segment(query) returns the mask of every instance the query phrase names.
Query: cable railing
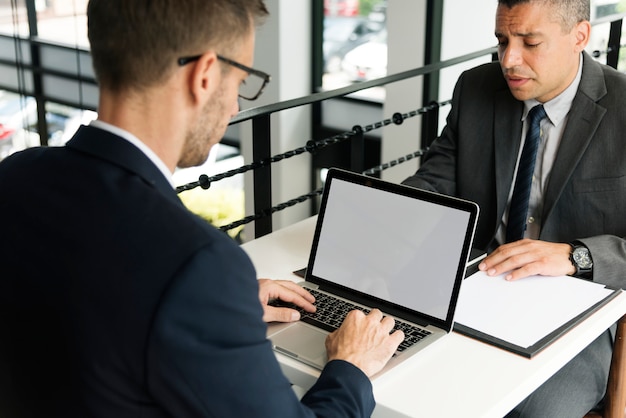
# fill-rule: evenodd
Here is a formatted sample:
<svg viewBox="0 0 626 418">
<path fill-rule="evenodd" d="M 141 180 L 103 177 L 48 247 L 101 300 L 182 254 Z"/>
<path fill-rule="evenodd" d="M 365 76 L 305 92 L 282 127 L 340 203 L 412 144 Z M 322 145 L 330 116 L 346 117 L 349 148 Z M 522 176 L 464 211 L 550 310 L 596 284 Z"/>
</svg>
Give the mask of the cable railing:
<svg viewBox="0 0 626 418">
<path fill-rule="evenodd" d="M 253 135 L 253 163 L 213 176 L 201 175 L 198 181 L 178 187 L 179 192 L 199 187 L 208 189 L 214 181 L 253 170 L 253 181 L 254 213 L 242 219 L 220 227 L 224 232 L 255 221 L 255 238 L 272 232 L 272 214 L 311 199 L 321 194 L 322 188 L 317 189 L 276 205 L 272 204 L 271 187 L 271 165 L 284 159 L 307 153 L 312 153 L 324 147 L 346 141 L 353 141 L 357 144 L 351 150 L 363 155 L 363 134 L 392 124 L 400 125 L 405 119 L 420 115 L 424 117 L 423 121 L 428 128 L 422 130 L 421 148 L 412 153 L 364 170 L 355 170 L 356 163 L 351 169 L 367 175 L 374 175 L 382 171 L 421 156 L 426 152 L 429 144 L 434 140 L 438 130 L 439 110 L 441 106 L 448 105 L 451 101 L 431 102 L 422 108 L 404 113 L 397 112 L 390 118 L 364 126 L 355 126 L 352 130 L 320 140 L 310 140 L 303 146 L 285 153 L 271 156 L 271 127 L 270 118 L 272 114 L 286 110 L 308 105 L 318 104 L 326 100 L 344 97 L 363 90 L 434 73 L 449 67 L 487 56 L 497 59 L 497 47 L 491 47 L 436 63 L 336 89 L 242 111 L 231 121 L 231 125 L 251 120 Z M 618 68 L 623 19 L 626 13 L 611 15 L 595 21 L 592 25 L 611 23 L 606 50 L 593 50 L 590 54 L 596 58 L 606 55 L 606 64 Z M 428 86 L 423 89 L 428 92 Z"/>
<path fill-rule="evenodd" d="M 363 90 L 417 77 L 422 77 L 425 91 L 430 91 L 427 76 L 453 66 L 486 56 L 496 59 L 497 48 L 493 47 L 480 50 L 451 59 L 390 75 L 377 79 L 358 83 L 333 90 L 315 93 L 307 96 L 242 111 L 231 121 L 231 125 L 251 121 L 253 138 L 252 163 L 213 176 L 201 175 L 198 180 L 178 187 L 178 193 L 198 187 L 208 189 L 215 182 L 249 171 L 253 171 L 253 214 L 220 228 L 225 231 L 253 222 L 255 223 L 255 236 L 259 237 L 272 231 L 272 214 L 315 197 L 321 193 L 320 188 L 283 203 L 273 204 L 271 194 L 272 164 L 306 153 L 312 154 L 328 146 L 350 141 L 352 151 L 357 157 L 352 159 L 352 169 L 368 175 L 375 175 L 386 169 L 422 156 L 431 142 L 435 139 L 438 131 L 440 107 L 450 104 L 449 100 L 440 102 L 425 100 L 428 104 L 418 109 L 394 113 L 392 117 L 363 126 L 354 126 L 351 130 L 326 138 L 309 140 L 302 146 L 281 154 L 271 155 L 271 116 L 276 113 L 309 105 L 317 106 L 327 100 L 345 97 Z M 95 92 L 95 81 L 88 65 L 77 65 L 82 61 L 88 59 L 89 51 L 83 48 L 65 46 L 43 41 L 35 37 L 6 36 L 0 34 L 0 44 L 8 46 L 12 43 L 16 48 L 3 48 L 4 53 L 0 54 L 0 67 L 15 67 L 18 73 L 23 73 L 17 87 L 7 80 L 0 82 L 0 88 L 35 96 L 39 107 L 44 107 L 46 101 L 54 101 L 79 108 L 95 110 L 94 94 L 90 94 L 91 103 L 81 94 L 77 100 L 51 95 L 41 87 L 43 83 L 32 83 L 25 79 L 24 74 L 35 80 L 50 77 L 77 82 L 81 91 L 88 87 L 90 93 Z M 363 167 L 364 141 L 365 134 L 388 125 L 401 125 L 404 120 L 421 115 L 423 127 L 420 148 L 414 152 L 369 168 Z M 606 56 L 606 63 L 614 68 L 618 67 L 621 44 L 623 19 L 626 13 L 622 13 L 604 17 L 591 23 L 595 26 L 601 24 L 611 24 L 606 49 L 591 52 L 595 58 Z M 48 68 L 39 56 L 42 49 L 56 50 L 60 53 L 76 53 L 77 68 Z M 47 131 L 44 117 L 40 129 Z"/>
<path fill-rule="evenodd" d="M 316 141 L 311 141 L 304 147 L 271 158 L 269 163 L 280 161 L 284 158 L 289 158 L 307 152 L 313 152 L 327 146 L 351 139 L 376 129 L 392 124 L 401 125 L 405 119 L 424 114 L 441 105 L 449 104 L 449 101 L 439 104 L 432 104 L 426 107 L 405 113 L 395 113 L 391 118 L 363 127 L 357 125 L 350 131 L 329 138 Z M 282 203 L 262 210 L 261 212 L 220 227 L 224 232 L 257 220 L 270 216 L 274 213 L 321 195 L 323 188 L 318 189 Z M 211 177 L 201 175 L 199 181 L 177 188 L 178 192 L 199 186 L 205 189 L 209 188 L 212 181 L 216 181 L 224 176 L 230 176 L 242 173 L 258 167 L 255 163 Z M 421 149 L 393 160 L 362 171 L 363 174 L 372 176 L 387 169 L 424 155 L 425 151 Z"/>
<path fill-rule="evenodd" d="M 437 132 L 439 113 L 439 108 L 450 101 L 432 102 L 422 108 L 405 112 L 396 112 L 391 118 L 375 122 L 362 127 L 356 126 L 350 131 L 319 140 L 311 140 L 301 147 L 283 154 L 271 155 L 271 127 L 270 118 L 275 113 L 303 106 L 318 104 L 326 100 L 344 97 L 359 91 L 437 72 L 443 69 L 478 58 L 489 56 L 493 58 L 497 50 L 494 46 L 451 59 L 383 77 L 378 79 L 362 82 L 333 90 L 316 93 L 303 97 L 242 111 L 230 123 L 235 124 L 251 120 L 253 134 L 252 149 L 253 163 L 217 176 L 202 176 L 196 181 L 180 187 L 180 191 L 188 190 L 197 187 L 207 188 L 222 175 L 230 176 L 253 170 L 253 200 L 254 214 L 234 223 L 221 227 L 225 230 L 238 227 L 245 223 L 255 221 L 255 237 L 260 237 L 272 231 L 272 214 L 298 203 L 304 202 L 318 193 L 309 193 L 278 205 L 273 205 L 270 186 L 272 181 L 271 164 L 306 152 L 311 153 L 329 145 L 350 140 L 354 146 L 353 151 L 356 155 L 363 155 L 364 134 L 391 124 L 399 125 L 406 119 L 421 115 L 426 118 L 422 121 L 431 128 L 422 131 L 427 133 L 421 139 L 422 148 L 411 155 L 402 156 L 393 161 L 382 164 L 377 168 L 367 168 L 366 172 L 375 173 L 422 155 L 426 147 L 434 138 Z M 353 165 L 352 170 L 359 171 L 354 168 L 363 166 L 361 162 Z"/>
</svg>

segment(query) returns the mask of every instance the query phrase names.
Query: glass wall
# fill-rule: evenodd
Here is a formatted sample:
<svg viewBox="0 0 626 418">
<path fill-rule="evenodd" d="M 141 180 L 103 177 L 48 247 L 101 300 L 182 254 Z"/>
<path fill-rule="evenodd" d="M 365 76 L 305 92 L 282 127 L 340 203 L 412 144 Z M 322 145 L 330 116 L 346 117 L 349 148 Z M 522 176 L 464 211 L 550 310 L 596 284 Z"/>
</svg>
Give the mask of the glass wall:
<svg viewBox="0 0 626 418">
<path fill-rule="evenodd" d="M 81 124 L 87 124 L 96 117 L 98 94 L 89 54 L 86 13 L 87 0 L 0 0 L 0 160 L 17 151 L 39 145 L 62 146 L 71 138 Z M 241 175 L 213 184 L 210 190 L 196 189 L 182 193 L 181 198 L 190 209 L 217 226 L 224 225 L 244 217 L 243 181 Z M 224 144 L 220 144 L 212 149 L 209 159 L 203 166 L 177 171 L 173 178 L 178 186 L 197 180 L 201 174 L 213 175 L 237 168 L 244 164 L 238 148 Z M 241 227 L 228 232 L 235 238 L 240 238 Z"/>
<path fill-rule="evenodd" d="M 387 43 L 386 16 L 387 0 L 324 0 L 323 53 L 324 62 L 322 90 L 329 90 L 345 86 L 355 82 L 371 80 L 387 75 Z M 496 45 L 493 30 L 497 0 L 478 0 L 470 2 L 463 0 L 444 0 L 444 12 L 441 37 L 443 42 L 441 54 L 443 59 L 453 58 L 486 47 Z M 587 51 L 602 62 L 606 62 L 607 45 L 610 23 L 601 23 L 594 26 Z M 626 12 L 626 0 L 591 0 L 591 20 L 595 22 L 612 14 Z M 442 75 L 442 86 L 446 94 L 450 92 L 459 71 L 455 69 L 446 71 Z M 372 89 L 358 94 L 375 101 L 384 101 L 384 91 L 377 92 Z M 466 36 L 465 30 L 466 22 L 485 22 L 477 26 L 470 36 Z M 626 54 L 621 54 L 620 69 L 626 69 Z M 479 62 L 466 63 L 465 67 L 479 64 Z"/>
<path fill-rule="evenodd" d="M 89 56 L 85 15 L 87 0 L 0 0 L 0 158 L 28 147 L 39 145 L 59 146 L 65 143 L 75 131 L 79 125 L 96 117 L 97 90 Z"/>
<path fill-rule="evenodd" d="M 387 2 L 383 0 L 324 0 L 323 34 L 323 67 L 322 90 L 331 90 L 357 82 L 370 80 L 382 77 L 387 74 L 387 46 L 386 13 Z M 358 93 L 361 97 L 380 101 L 384 100 L 384 89 L 378 88 Z"/>
<path fill-rule="evenodd" d="M 67 120 L 74 120 L 79 109 L 93 111 L 79 117 L 92 118 L 97 104 L 97 89 L 90 62 L 86 32 L 86 0 L 0 0 L 0 91 L 0 153 L 0 157 L 11 150 L 40 143 L 54 145 L 59 143 L 59 118 L 50 110 L 50 106 L 66 106 Z M 329 90 L 357 82 L 379 78 L 387 74 L 387 0 L 313 0 L 324 4 L 322 40 L 323 52 L 322 89 Z M 492 27 L 497 0 L 444 0 L 443 5 L 443 20 L 441 28 L 441 59 L 449 59 L 491 45 L 496 45 Z M 600 61 L 606 61 L 607 45 L 610 23 L 602 23 L 594 26 L 588 49 Z M 591 17 L 593 22 L 615 12 L 626 12 L 626 0 L 592 0 Z M 460 69 L 442 71 L 439 100 L 448 99 Z M 384 102 L 385 89 L 379 88 L 357 93 L 361 97 L 375 104 Z M 463 24 L 469 21 L 480 22 L 468 37 Z M 626 53 L 621 53 L 620 69 L 626 69 Z M 14 141 L 16 145 L 9 146 L 8 136 L 23 136 Z M 42 138 L 35 138 L 32 134 L 36 134 L 43 129 Z"/>
<path fill-rule="evenodd" d="M 607 22 L 599 24 L 609 16 L 618 13 L 622 13 L 626 12 L 626 0 L 592 0 L 591 5 L 591 20 L 596 23 L 593 27 L 590 41 L 586 50 L 600 62 L 605 63 L 607 59 L 607 46 L 609 39 L 611 24 Z M 620 58 L 617 68 L 622 71 L 626 71 L 626 51 L 624 47 L 626 43 L 626 34 L 622 27 L 622 38 L 620 42 Z"/>
<path fill-rule="evenodd" d="M 39 36 L 41 39 L 86 48 L 88 47 L 86 28 L 86 8 L 88 0 L 41 0 L 29 1 L 29 7 L 33 7 L 36 18 L 36 26 L 31 25 L 29 21 L 26 0 L 0 0 L 0 33 L 11 35 L 29 36 L 29 34 Z"/>
<path fill-rule="evenodd" d="M 97 117 L 95 112 L 49 101 L 45 103 L 45 117 L 48 131 L 44 142 L 40 137 L 38 123 L 37 103 L 34 97 L 3 90 L 0 90 L 0 160 L 13 153 L 27 148 L 44 144 L 51 146 L 62 146 L 68 141 L 81 124 L 85 124 Z"/>
</svg>

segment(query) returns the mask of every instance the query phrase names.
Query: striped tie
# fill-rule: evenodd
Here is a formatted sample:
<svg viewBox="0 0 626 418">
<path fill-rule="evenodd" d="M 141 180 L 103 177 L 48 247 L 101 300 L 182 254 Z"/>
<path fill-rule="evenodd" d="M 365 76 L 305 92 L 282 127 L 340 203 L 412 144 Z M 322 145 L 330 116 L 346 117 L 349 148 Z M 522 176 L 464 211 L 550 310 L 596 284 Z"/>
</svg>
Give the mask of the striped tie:
<svg viewBox="0 0 626 418">
<path fill-rule="evenodd" d="M 523 238 L 527 223 L 529 199 L 537 152 L 540 136 L 540 121 L 546 117 L 545 111 L 542 105 L 537 105 L 530 110 L 528 116 L 528 129 L 522 153 L 520 159 L 513 193 L 510 205 L 507 225 L 506 238 L 506 242 L 512 242 Z"/>
</svg>

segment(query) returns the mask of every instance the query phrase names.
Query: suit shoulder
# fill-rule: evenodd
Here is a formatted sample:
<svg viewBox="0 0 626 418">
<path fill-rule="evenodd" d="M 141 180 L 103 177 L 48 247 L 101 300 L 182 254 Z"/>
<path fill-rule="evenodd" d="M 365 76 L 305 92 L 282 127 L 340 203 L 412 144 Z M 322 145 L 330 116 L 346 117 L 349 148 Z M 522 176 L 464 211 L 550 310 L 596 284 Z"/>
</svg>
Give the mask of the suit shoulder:
<svg viewBox="0 0 626 418">
<path fill-rule="evenodd" d="M 606 65 L 601 66 L 604 78 L 608 88 L 609 86 L 609 92 L 619 93 L 619 95 L 623 97 L 623 89 L 626 85 L 626 74 L 611 67 Z M 618 85 L 622 90 L 616 91 L 612 89 L 617 88 Z"/>
<path fill-rule="evenodd" d="M 495 61 L 492 61 L 487 63 L 482 64 L 467 70 L 462 73 L 462 76 L 474 79 L 475 78 L 484 78 L 503 79 L 502 75 L 502 71 L 499 62 Z"/>
<path fill-rule="evenodd" d="M 493 62 L 485 63 L 465 71 L 460 75 L 458 84 L 469 88 L 481 91 L 496 91 L 508 88 L 504 79 L 499 62 L 495 61 Z"/>
</svg>

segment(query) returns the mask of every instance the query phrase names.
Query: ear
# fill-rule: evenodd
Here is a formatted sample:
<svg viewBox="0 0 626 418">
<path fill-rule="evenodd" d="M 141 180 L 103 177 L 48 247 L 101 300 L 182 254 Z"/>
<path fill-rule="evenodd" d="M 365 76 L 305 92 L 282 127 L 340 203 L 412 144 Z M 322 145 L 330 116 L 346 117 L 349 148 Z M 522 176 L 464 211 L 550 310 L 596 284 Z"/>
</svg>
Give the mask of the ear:
<svg viewBox="0 0 626 418">
<path fill-rule="evenodd" d="M 591 25 L 589 21 L 582 21 L 575 25 L 573 32 L 575 39 L 575 51 L 580 52 L 584 50 L 588 43 L 590 38 L 591 29 Z"/>
<path fill-rule="evenodd" d="M 191 97 L 196 101 L 205 102 L 207 97 L 211 95 L 216 86 L 220 83 L 220 70 L 216 52 L 210 51 L 202 55 L 194 64 L 189 74 L 188 81 L 188 86 Z"/>
</svg>

